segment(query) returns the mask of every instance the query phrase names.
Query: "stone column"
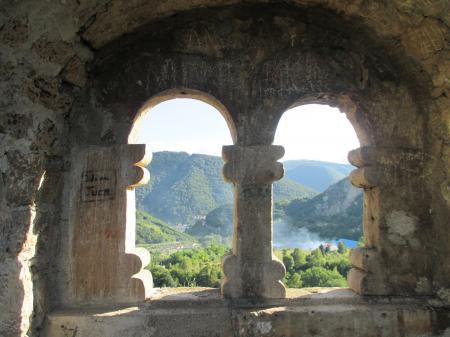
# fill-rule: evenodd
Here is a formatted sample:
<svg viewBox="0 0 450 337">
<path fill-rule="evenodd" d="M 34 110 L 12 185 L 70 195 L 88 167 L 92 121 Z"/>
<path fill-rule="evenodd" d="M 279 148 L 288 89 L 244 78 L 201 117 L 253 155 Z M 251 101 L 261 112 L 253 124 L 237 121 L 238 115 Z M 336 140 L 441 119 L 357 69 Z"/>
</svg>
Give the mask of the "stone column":
<svg viewBox="0 0 450 337">
<path fill-rule="evenodd" d="M 113 146 L 91 146 L 76 150 L 72 157 L 71 176 L 70 211 L 69 215 L 71 244 L 70 276 L 72 303 L 85 304 L 106 304 L 142 301 L 147 298 L 152 287 L 152 278 L 149 271 L 143 269 L 150 261 L 148 250 L 135 248 L 135 201 L 134 188 L 147 182 L 149 178 L 148 172 L 144 167 L 151 159 L 150 153 L 146 151 L 145 145 L 115 145 Z"/>
<path fill-rule="evenodd" d="M 234 212 L 233 253 L 224 259 L 223 264 L 224 277 L 222 281 L 222 296 L 229 298 L 284 298 L 286 294 L 285 288 L 281 280 L 285 274 L 285 269 L 282 263 L 274 257 L 272 247 L 272 182 L 281 179 L 284 173 L 283 165 L 277 162 L 284 154 L 284 148 L 280 146 L 235 146 L 223 146 L 223 158 L 225 162 L 223 173 L 226 181 L 233 183 L 234 187 Z"/>
<path fill-rule="evenodd" d="M 402 295 L 429 294 L 431 283 L 429 278 L 431 265 L 426 260 L 427 252 L 423 249 L 430 246 L 427 224 L 428 209 L 422 180 L 422 153 L 414 149 L 378 147 L 362 147 L 349 153 L 349 161 L 358 168 L 351 173 L 350 180 L 354 186 L 364 188 L 364 213 L 363 217 L 365 246 L 353 250 L 350 256 L 352 268 L 348 276 L 348 282 L 351 289 L 360 294 L 369 295 Z"/>
</svg>

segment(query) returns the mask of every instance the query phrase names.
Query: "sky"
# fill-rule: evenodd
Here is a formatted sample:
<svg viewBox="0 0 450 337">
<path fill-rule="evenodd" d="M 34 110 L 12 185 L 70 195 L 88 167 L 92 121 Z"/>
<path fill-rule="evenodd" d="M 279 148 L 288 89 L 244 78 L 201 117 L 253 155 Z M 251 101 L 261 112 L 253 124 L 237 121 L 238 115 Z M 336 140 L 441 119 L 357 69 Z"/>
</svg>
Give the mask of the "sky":
<svg viewBox="0 0 450 337">
<path fill-rule="evenodd" d="M 221 156 L 221 146 L 232 144 L 231 136 L 224 118 L 215 108 L 208 104 L 194 99 L 173 99 L 161 103 L 147 111 L 140 125 L 138 143 L 148 143 L 153 152 L 162 151 L 184 151 L 190 153 L 200 153 Z M 337 109 L 324 105 L 310 104 L 288 110 L 283 115 L 279 123 L 275 137 L 274 144 L 284 146 L 286 153 L 282 160 L 303 159 L 319 160 L 342 163 L 347 163 L 347 152 L 360 146 L 354 130 L 344 114 Z"/>
</svg>

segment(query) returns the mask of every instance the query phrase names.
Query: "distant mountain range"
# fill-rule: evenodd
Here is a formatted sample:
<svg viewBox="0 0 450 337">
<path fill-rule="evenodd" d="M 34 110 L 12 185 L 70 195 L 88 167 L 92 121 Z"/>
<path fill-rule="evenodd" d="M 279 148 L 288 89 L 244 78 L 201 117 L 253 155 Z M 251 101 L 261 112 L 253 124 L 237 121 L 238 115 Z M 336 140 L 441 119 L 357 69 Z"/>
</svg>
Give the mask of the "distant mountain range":
<svg viewBox="0 0 450 337">
<path fill-rule="evenodd" d="M 232 217 L 233 209 L 233 204 L 225 204 L 215 209 L 208 213 L 205 219 L 199 220 L 192 226 L 187 229 L 186 233 L 196 237 L 200 237 L 213 234 L 214 235 L 219 235 L 225 237 L 231 236 L 233 229 L 233 221 Z"/>
<path fill-rule="evenodd" d="M 197 154 L 190 155 L 184 152 L 156 152 L 148 168 L 151 174 L 150 183 L 136 190 L 138 211 L 137 220 L 138 227 L 137 238 L 138 243 L 150 243 L 191 241 L 208 234 L 215 234 L 226 237 L 232 234 L 232 185 L 224 181 L 222 174 L 223 162 L 220 157 Z M 304 228 L 324 239 L 345 238 L 358 240 L 362 233 L 362 191 L 353 187 L 346 178 L 353 167 L 349 165 L 307 160 L 292 160 L 284 162 L 285 177 L 274 184 L 274 218 L 293 228 Z M 184 224 L 188 226 L 186 233 L 175 229 L 174 224 Z"/>
<path fill-rule="evenodd" d="M 309 231 L 317 234 L 322 238 L 330 239 L 343 238 L 357 240 L 363 235 L 362 228 L 363 190 L 353 187 L 347 178 L 346 178 L 331 186 L 322 193 L 308 200 L 293 200 L 284 207 L 284 218 L 287 223 L 296 228 L 305 228 Z"/>
<path fill-rule="evenodd" d="M 300 184 L 318 192 L 323 192 L 330 186 L 348 176 L 351 171 L 356 168 L 348 164 L 343 164 L 319 161 L 307 160 L 289 160 L 284 162 L 285 176 L 286 177 Z"/>
<path fill-rule="evenodd" d="M 232 185 L 224 181 L 222 174 L 223 162 L 221 157 L 198 154 L 190 155 L 184 152 L 165 152 L 155 152 L 152 161 L 148 167 L 150 174 L 150 180 L 149 184 L 136 189 L 137 207 L 144 210 L 161 219 L 172 224 L 182 223 L 187 224 L 194 224 L 197 219 L 203 217 L 212 210 L 223 205 L 232 203 Z M 288 178 L 284 178 L 274 184 L 274 200 L 288 200 L 310 198 L 317 194 L 317 192 Z"/>
<path fill-rule="evenodd" d="M 344 179 L 331 186 L 322 193 L 310 199 L 295 199 L 289 202 L 275 203 L 274 208 L 274 220 L 276 220 L 276 227 L 283 223 L 283 235 L 287 237 L 290 230 L 292 235 L 298 229 L 302 228 L 308 230 L 304 233 L 313 233 L 322 239 L 332 239 L 343 238 L 357 240 L 362 236 L 362 205 L 363 199 L 362 190 L 356 188 L 351 185 L 347 178 Z M 213 234 L 224 236 L 232 235 L 232 205 L 228 204 L 215 209 L 209 213 L 204 220 L 200 220 L 193 226 L 187 229 L 187 233 L 194 236 L 201 236 Z M 280 242 L 281 238 L 275 238 Z"/>
</svg>

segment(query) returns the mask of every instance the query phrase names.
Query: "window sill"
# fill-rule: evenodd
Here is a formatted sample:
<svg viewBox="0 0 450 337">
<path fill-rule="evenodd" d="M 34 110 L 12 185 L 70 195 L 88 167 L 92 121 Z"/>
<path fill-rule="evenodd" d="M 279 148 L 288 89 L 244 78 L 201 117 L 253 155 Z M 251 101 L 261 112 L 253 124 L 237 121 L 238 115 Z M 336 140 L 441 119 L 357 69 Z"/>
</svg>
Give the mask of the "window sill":
<svg viewBox="0 0 450 337">
<path fill-rule="evenodd" d="M 450 311 L 439 302 L 430 298 L 372 297 L 362 297 L 345 288 L 289 289 L 287 299 L 257 301 L 243 300 L 233 301 L 221 299 L 218 289 L 206 288 L 168 288 L 155 289 L 151 299 L 133 306 L 98 308 L 76 308 L 54 311 L 48 317 L 45 337 L 71 336 L 76 332 L 76 337 L 124 336 L 167 336 L 174 337 L 225 336 L 341 336 L 352 337 L 369 336 L 392 337 L 403 336 L 437 336 L 436 331 L 444 332 L 445 328 L 450 326 Z"/>
</svg>

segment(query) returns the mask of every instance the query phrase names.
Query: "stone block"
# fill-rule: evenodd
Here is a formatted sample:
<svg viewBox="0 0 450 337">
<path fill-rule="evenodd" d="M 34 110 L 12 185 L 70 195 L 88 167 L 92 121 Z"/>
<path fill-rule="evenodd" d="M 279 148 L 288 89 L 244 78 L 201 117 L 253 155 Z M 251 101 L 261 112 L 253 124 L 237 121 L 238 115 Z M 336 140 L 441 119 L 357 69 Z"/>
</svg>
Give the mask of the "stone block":
<svg viewBox="0 0 450 337">
<path fill-rule="evenodd" d="M 149 178 L 148 172 L 144 167 L 150 160 L 151 156 L 147 151 L 145 145 L 118 145 L 116 146 L 92 146 L 75 151 L 72 161 L 70 208 L 71 246 L 71 285 L 73 302 L 81 304 L 92 303 L 102 304 L 141 301 L 147 298 L 152 284 L 151 273 L 143 268 L 150 262 L 149 252 L 144 249 L 135 249 L 135 211 L 134 188 L 147 182 Z"/>
<path fill-rule="evenodd" d="M 284 170 L 282 164 L 275 162 L 284 155 L 284 148 L 281 146 L 236 146 L 224 146 L 222 153 L 225 164 L 223 169 L 223 173 L 226 180 L 234 183 L 238 182 L 242 184 L 254 184 L 269 183 L 281 179 L 284 174 Z"/>
</svg>

